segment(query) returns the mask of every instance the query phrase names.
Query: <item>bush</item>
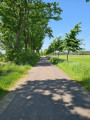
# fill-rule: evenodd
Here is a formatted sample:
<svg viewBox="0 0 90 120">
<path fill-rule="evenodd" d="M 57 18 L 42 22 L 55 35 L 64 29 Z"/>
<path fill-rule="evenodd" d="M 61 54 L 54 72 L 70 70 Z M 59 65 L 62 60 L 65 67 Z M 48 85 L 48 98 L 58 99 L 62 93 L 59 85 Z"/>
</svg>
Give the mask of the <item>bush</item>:
<svg viewBox="0 0 90 120">
<path fill-rule="evenodd" d="M 17 64 L 27 64 L 34 65 L 36 61 L 37 62 L 40 58 L 40 57 L 38 53 L 33 52 L 29 50 L 25 51 L 20 51 L 17 53 L 13 53 L 13 50 L 11 53 L 11 51 L 7 53 L 7 60 L 13 62 Z"/>
<path fill-rule="evenodd" d="M 50 60 L 50 57 L 48 56 L 45 57 L 49 60 Z"/>
</svg>

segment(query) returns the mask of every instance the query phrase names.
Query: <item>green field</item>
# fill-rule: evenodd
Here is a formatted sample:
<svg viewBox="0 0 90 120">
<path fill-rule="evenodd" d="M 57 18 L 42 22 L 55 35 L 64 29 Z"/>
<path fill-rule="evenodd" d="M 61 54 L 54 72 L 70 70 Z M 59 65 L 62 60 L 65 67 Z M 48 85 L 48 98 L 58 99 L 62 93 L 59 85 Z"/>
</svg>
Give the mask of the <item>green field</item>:
<svg viewBox="0 0 90 120">
<path fill-rule="evenodd" d="M 90 64 L 90 56 L 84 55 L 85 56 L 74 55 L 70 55 L 69 57 L 69 61 L 73 62 L 77 62 L 86 64 L 86 63 Z M 59 58 L 62 59 L 66 60 L 66 55 L 60 55 Z"/>
<path fill-rule="evenodd" d="M 9 88 L 13 86 L 17 81 L 17 80 L 23 76 L 32 66 L 28 65 L 17 65 L 13 63 L 7 62 L 9 63 L 0 62 L 0 98 L 1 98 L 8 92 Z"/>
<path fill-rule="evenodd" d="M 69 56 L 69 61 L 67 64 L 66 57 L 66 56 L 61 55 L 61 57 L 60 55 L 58 59 L 58 57 L 53 57 L 49 58 L 51 62 L 61 69 L 69 75 L 67 76 L 69 76 L 73 79 L 75 80 L 85 88 L 89 91 L 90 91 L 90 56 Z"/>
</svg>

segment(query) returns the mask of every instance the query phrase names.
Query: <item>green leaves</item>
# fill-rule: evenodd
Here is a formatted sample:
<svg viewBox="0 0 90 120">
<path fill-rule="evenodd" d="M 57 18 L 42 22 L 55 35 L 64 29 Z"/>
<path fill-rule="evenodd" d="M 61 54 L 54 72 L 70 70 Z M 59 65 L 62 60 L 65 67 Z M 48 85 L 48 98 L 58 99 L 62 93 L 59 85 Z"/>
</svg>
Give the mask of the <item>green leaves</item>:
<svg viewBox="0 0 90 120">
<path fill-rule="evenodd" d="M 77 36 L 81 31 L 80 27 L 81 28 L 79 25 L 81 24 L 81 22 L 77 24 L 76 24 L 74 28 L 75 29 L 70 30 L 70 33 L 66 33 L 65 39 L 63 40 L 62 41 L 61 36 L 55 38 L 51 44 L 49 46 L 47 50 L 47 54 L 52 53 L 50 52 L 60 51 L 58 52 L 63 51 L 67 51 L 67 62 L 68 60 L 68 56 L 69 52 L 74 52 L 79 50 L 83 50 L 82 49 L 80 46 L 82 45 L 82 39 L 77 39 Z"/>
<path fill-rule="evenodd" d="M 1 33 L 0 47 L 6 50 L 6 53 L 9 59 L 14 54 L 24 53 L 22 52 L 29 50 L 30 48 L 30 52 L 33 51 L 37 51 L 37 52 L 41 49 L 43 42 L 44 37 L 46 36 L 53 37 L 52 32 L 51 26 L 50 28 L 48 25 L 48 23 L 50 19 L 53 19 L 57 21 L 57 20 L 61 20 L 61 19 L 60 15 L 62 11 L 60 7 L 58 7 L 59 3 L 54 2 L 50 3 L 49 2 L 47 3 L 41 1 L 43 0 L 7 0 L 4 0 L 0 1 L 1 4 L 0 9 L 0 15 L 1 23 L 0 27 Z"/>
<path fill-rule="evenodd" d="M 62 37 L 60 35 L 58 38 L 57 36 L 49 46 L 47 50 L 47 54 L 48 54 L 55 51 L 62 51 L 63 49 L 63 40 L 61 39 Z"/>
<path fill-rule="evenodd" d="M 82 40 L 76 38 L 79 33 L 80 31 L 81 33 L 81 29 L 80 28 L 82 27 L 78 26 L 82 23 L 81 22 L 77 24 L 76 24 L 74 28 L 74 29 L 71 30 L 69 34 L 67 33 L 66 32 L 66 37 L 64 41 L 65 43 L 64 49 L 68 51 L 68 52 L 72 51 L 72 52 L 82 49 L 80 48 L 81 42 Z"/>
<path fill-rule="evenodd" d="M 86 2 L 89 2 L 90 0 L 86 0 Z"/>
</svg>

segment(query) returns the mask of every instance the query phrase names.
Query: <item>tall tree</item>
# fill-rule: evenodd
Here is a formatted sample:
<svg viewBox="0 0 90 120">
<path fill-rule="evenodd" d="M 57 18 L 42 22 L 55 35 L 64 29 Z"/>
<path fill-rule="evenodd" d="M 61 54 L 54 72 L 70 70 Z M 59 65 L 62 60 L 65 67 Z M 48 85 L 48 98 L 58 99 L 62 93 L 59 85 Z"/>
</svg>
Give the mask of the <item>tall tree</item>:
<svg viewBox="0 0 90 120">
<path fill-rule="evenodd" d="M 47 50 L 47 54 L 50 54 L 48 53 L 59 51 L 59 52 L 63 50 L 63 40 L 61 39 L 62 37 L 60 35 L 58 38 L 57 36 L 49 46 Z"/>
<path fill-rule="evenodd" d="M 62 52 L 63 48 L 63 41 L 61 36 L 59 36 L 58 38 L 57 36 L 56 46 L 58 53 L 58 58 L 59 56 L 59 52 Z"/>
<path fill-rule="evenodd" d="M 64 50 L 68 51 L 67 52 L 67 62 L 68 60 L 68 55 L 71 50 L 73 52 L 83 49 L 79 46 L 82 44 L 82 40 L 81 39 L 77 39 L 77 35 L 81 32 L 80 26 L 78 26 L 82 23 L 81 22 L 77 24 L 76 24 L 74 28 L 74 29 L 71 30 L 70 33 L 66 33 L 66 38 L 64 40 Z"/>
<path fill-rule="evenodd" d="M 1 32 L 0 37 L 1 37 L 0 42 L 0 47 L 6 50 L 7 53 L 16 54 L 17 54 L 20 52 L 26 51 L 30 49 L 32 50 L 30 51 L 34 51 L 36 50 L 37 52 L 41 49 L 43 42 L 44 37 L 47 35 L 50 37 L 52 37 L 52 31 L 50 27 L 48 27 L 48 23 L 50 19 L 56 20 L 61 20 L 60 15 L 62 11 L 60 7 L 58 7 L 58 3 L 55 2 L 49 3 L 42 2 L 42 0 L 7 0 L 3 0 L 1 1 L 0 2 L 0 16 L 1 24 L 0 28 Z"/>
</svg>

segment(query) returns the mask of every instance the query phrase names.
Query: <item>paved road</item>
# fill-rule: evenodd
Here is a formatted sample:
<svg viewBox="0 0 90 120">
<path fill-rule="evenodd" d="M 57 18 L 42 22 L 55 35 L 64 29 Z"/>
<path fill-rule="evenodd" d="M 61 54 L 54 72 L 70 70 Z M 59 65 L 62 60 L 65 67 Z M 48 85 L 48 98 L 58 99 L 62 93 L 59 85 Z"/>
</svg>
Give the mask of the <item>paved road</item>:
<svg viewBox="0 0 90 120">
<path fill-rule="evenodd" d="M 34 66 L 30 72 L 29 77 L 27 81 L 18 91 L 18 92 L 13 100 L 8 107 L 3 113 L 4 114 L 0 115 L 0 120 L 90 120 L 90 95 L 85 92 L 77 83 L 72 80 L 64 73 L 57 68 L 49 62 L 46 58 L 42 58 L 38 64 L 39 65 Z"/>
</svg>

